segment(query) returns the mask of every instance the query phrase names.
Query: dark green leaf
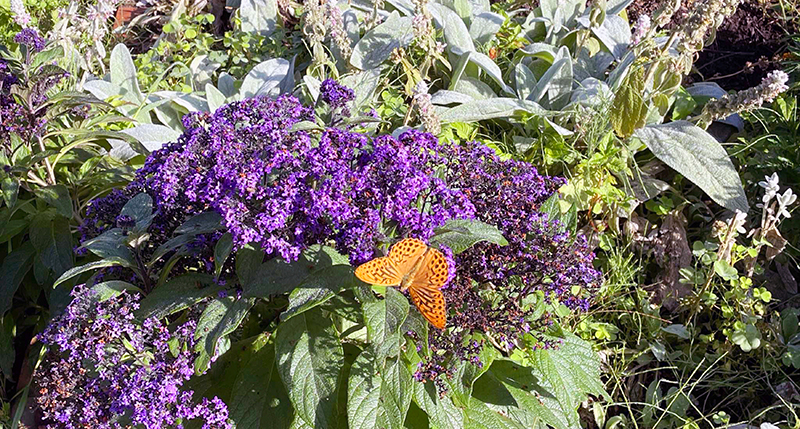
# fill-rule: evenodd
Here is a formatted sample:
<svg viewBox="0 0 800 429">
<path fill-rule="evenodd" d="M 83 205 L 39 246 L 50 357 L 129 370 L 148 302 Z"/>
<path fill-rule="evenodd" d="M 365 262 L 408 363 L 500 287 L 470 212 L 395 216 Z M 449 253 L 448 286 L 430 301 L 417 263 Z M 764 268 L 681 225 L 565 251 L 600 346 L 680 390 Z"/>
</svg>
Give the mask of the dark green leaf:
<svg viewBox="0 0 800 429">
<path fill-rule="evenodd" d="M 196 237 L 193 235 L 181 235 L 174 237 L 160 245 L 154 252 L 147 266 L 151 266 L 154 264 L 165 255 L 194 241 Z"/>
<path fill-rule="evenodd" d="M 67 218 L 71 218 L 73 214 L 73 206 L 71 197 L 66 186 L 62 185 L 55 185 L 36 189 L 35 192 L 36 196 L 57 209 L 58 213 Z"/>
<path fill-rule="evenodd" d="M 17 200 L 19 188 L 20 186 L 19 182 L 16 178 L 9 176 L 5 176 L 0 183 L 0 188 L 2 189 L 3 199 L 7 207 L 11 208 L 15 205 Z"/>
<path fill-rule="evenodd" d="M 82 273 L 106 267 L 124 265 L 124 261 L 120 261 L 112 259 L 102 259 L 104 260 L 95 261 L 69 269 L 65 272 L 54 282 L 53 287 L 55 287 L 68 280 Z"/>
<path fill-rule="evenodd" d="M 119 228 L 114 228 L 104 232 L 99 236 L 84 242 L 81 247 L 86 249 L 103 259 L 113 260 L 130 267 L 136 266 L 133 255 L 125 242 L 127 238 Z"/>
<path fill-rule="evenodd" d="M 485 241 L 503 246 L 509 244 L 496 227 L 477 220 L 455 219 L 447 221 L 443 227 L 439 228 L 435 231 L 435 235 L 431 239 L 431 244 L 436 244 L 445 245 L 451 248 L 455 254 L 461 253 L 477 243 Z"/>
<path fill-rule="evenodd" d="M 13 379 L 13 368 L 16 355 L 14 348 L 14 334 L 16 326 L 13 315 L 10 314 L 5 317 L 0 317 L 0 373 L 4 377 L 0 377 L 11 380 Z"/>
<path fill-rule="evenodd" d="M 229 233 L 225 233 L 218 241 L 215 246 L 214 251 L 215 273 L 214 271 L 215 276 L 219 276 L 228 257 L 229 257 L 233 247 L 232 235 Z"/>
<path fill-rule="evenodd" d="M 175 234 L 201 234 L 214 232 L 223 228 L 222 221 L 222 217 L 216 211 L 211 211 L 198 214 L 187 220 L 179 227 L 175 230 Z"/>
<path fill-rule="evenodd" d="M 229 407 L 230 416 L 236 423 L 237 429 L 257 429 L 266 427 L 278 429 L 289 428 L 293 420 L 294 414 L 288 394 L 280 379 L 275 358 L 274 344 L 268 344 L 255 353 L 252 358 L 243 366 L 235 381 Z"/>
<path fill-rule="evenodd" d="M 129 216 L 136 221 L 136 228 L 140 230 L 147 230 L 155 215 L 153 212 L 153 200 L 147 193 L 139 193 L 128 201 L 123 207 L 120 213 L 120 216 L 124 215 Z"/>
<path fill-rule="evenodd" d="M 5 257 L 0 268 L 0 297 L 4 297 L 0 301 L 0 318 L 11 308 L 14 294 L 25 276 L 30 269 L 36 252 L 33 246 L 30 242 L 26 242 Z"/>
<path fill-rule="evenodd" d="M 41 214 L 34 217 L 30 229 L 29 234 L 31 241 L 38 252 L 44 265 L 54 272 L 55 276 L 59 276 L 65 272 L 73 266 L 73 256 L 72 235 L 70 231 L 69 222 L 66 218 L 59 216 L 53 217 Z"/>
<path fill-rule="evenodd" d="M 344 356 L 342 346 L 330 319 L 324 316 L 318 311 L 310 311 L 298 315 L 282 323 L 277 331 L 276 351 L 279 372 L 285 385 L 290 387 L 289 396 L 298 415 L 311 427 L 325 429 L 337 427 L 336 404 L 336 392 L 337 380 L 342 369 Z"/>
<path fill-rule="evenodd" d="M 202 314 L 197 324 L 194 337 L 198 341 L 196 349 L 202 354 L 197 362 L 208 363 L 215 356 L 219 340 L 237 328 L 254 304 L 256 299 L 250 298 L 237 299 L 234 297 L 217 298 L 210 302 Z M 207 366 L 195 364 L 195 371 L 200 374 L 206 371 Z"/>
<path fill-rule="evenodd" d="M 135 292 L 143 294 L 142 290 L 131 283 L 115 280 L 95 284 L 91 289 L 96 295 L 94 297 L 100 301 L 104 301 L 114 297 L 118 296 L 124 292 Z"/>
<path fill-rule="evenodd" d="M 149 317 L 161 318 L 173 313 L 187 308 L 205 298 L 215 295 L 224 288 L 215 284 L 212 276 L 200 273 L 189 273 L 171 279 L 163 285 L 154 289 L 141 301 L 139 309 L 136 313 L 138 318 L 143 320 Z"/>
<path fill-rule="evenodd" d="M 465 429 L 523 429 L 534 426 L 526 426 L 518 423 L 499 412 L 492 409 L 486 404 L 472 397 L 469 405 L 465 410 Z"/>
</svg>

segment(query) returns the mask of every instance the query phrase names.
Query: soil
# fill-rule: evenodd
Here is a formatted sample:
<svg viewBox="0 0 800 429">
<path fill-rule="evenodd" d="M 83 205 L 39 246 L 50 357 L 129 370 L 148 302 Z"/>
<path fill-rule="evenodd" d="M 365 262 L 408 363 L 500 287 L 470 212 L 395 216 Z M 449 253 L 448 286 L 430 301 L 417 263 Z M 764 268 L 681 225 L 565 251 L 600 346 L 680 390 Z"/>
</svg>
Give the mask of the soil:
<svg viewBox="0 0 800 429">
<path fill-rule="evenodd" d="M 797 29 L 788 27 L 781 18 L 778 12 L 765 6 L 758 0 L 743 0 L 732 17 L 728 17 L 718 30 L 714 41 L 700 52 L 695 64 L 696 71 L 688 77 L 688 83 L 696 81 L 714 81 L 727 90 L 739 90 L 757 85 L 768 72 L 779 67 L 780 56 L 785 49 L 788 35 Z M 664 0 L 636 0 L 628 8 L 629 20 L 634 23 L 638 16 L 645 13 L 651 15 L 662 4 Z M 694 2 L 690 1 L 675 15 L 673 25 L 678 25 Z"/>
</svg>

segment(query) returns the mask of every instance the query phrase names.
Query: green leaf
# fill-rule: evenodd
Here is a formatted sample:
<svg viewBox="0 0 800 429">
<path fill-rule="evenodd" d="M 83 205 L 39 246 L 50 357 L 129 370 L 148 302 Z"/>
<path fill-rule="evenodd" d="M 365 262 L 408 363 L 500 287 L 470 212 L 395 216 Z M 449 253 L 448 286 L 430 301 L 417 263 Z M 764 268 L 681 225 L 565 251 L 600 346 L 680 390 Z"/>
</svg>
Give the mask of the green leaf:
<svg viewBox="0 0 800 429">
<path fill-rule="evenodd" d="M 740 210 L 746 213 L 749 209 L 748 202 L 739 175 L 725 150 L 716 139 L 701 128 L 687 121 L 678 121 L 659 125 L 651 125 L 635 131 L 634 135 L 646 145 L 656 157 L 684 176 L 703 190 L 716 202 L 722 206 L 731 210 Z"/>
<path fill-rule="evenodd" d="M 239 16 L 241 20 L 241 30 L 248 33 L 257 33 L 267 35 L 273 32 L 276 26 L 276 22 L 278 8 L 276 0 L 242 0 L 239 9 Z"/>
<path fill-rule="evenodd" d="M 292 423 L 294 414 L 288 394 L 280 379 L 277 367 L 274 344 L 270 343 L 260 349 L 242 366 L 233 386 L 232 394 L 230 400 L 225 402 L 229 405 L 230 418 L 236 421 L 236 429 L 257 429 L 265 427 L 278 429 L 289 428 Z"/>
<path fill-rule="evenodd" d="M 352 366 L 348 382 L 348 394 L 347 409 L 349 429 L 396 428 L 403 428 L 403 424 L 411 402 L 412 396 L 409 386 L 414 383 L 411 373 L 399 358 L 391 358 L 386 361 L 385 367 L 381 365 L 383 361 L 373 354 L 372 349 L 367 349 L 358 356 Z"/>
<path fill-rule="evenodd" d="M 469 406 L 465 410 L 465 429 L 525 429 L 525 426 L 506 416 L 501 412 L 493 410 L 489 406 L 474 398 L 471 398 Z"/>
<path fill-rule="evenodd" d="M 225 297 L 212 300 L 201 315 L 198 321 L 194 336 L 197 341 L 197 350 L 202 354 L 195 360 L 195 370 L 199 375 L 207 370 L 206 366 L 216 354 L 218 344 L 220 339 L 234 331 L 241 323 L 255 302 L 255 298 L 245 298 Z"/>
<path fill-rule="evenodd" d="M 675 99 L 671 116 L 673 121 L 683 119 L 692 114 L 697 105 L 697 103 L 689 92 L 681 86 L 674 95 Z"/>
<path fill-rule="evenodd" d="M 641 67 L 637 67 L 630 72 L 617 92 L 612 103 L 610 120 L 613 128 L 618 135 L 624 138 L 633 134 L 635 130 L 644 126 L 647 113 L 647 107 L 643 98 L 645 87 L 645 70 Z"/>
<path fill-rule="evenodd" d="M 108 281 L 96 284 L 91 289 L 96 295 L 94 297 L 100 301 L 104 301 L 117 296 L 124 292 L 137 292 L 143 294 L 143 291 L 139 288 L 132 284 L 127 282 L 114 280 L 115 281 Z"/>
<path fill-rule="evenodd" d="M 240 252 L 243 258 L 242 263 L 237 259 L 237 270 L 244 292 L 244 296 L 266 297 L 287 292 L 298 287 L 309 288 L 323 288 L 337 291 L 342 287 L 350 285 L 353 277 L 349 265 L 341 265 L 337 268 L 309 277 L 312 273 L 335 264 L 347 264 L 346 259 L 330 248 L 316 246 L 302 254 L 297 262 L 288 263 L 277 257 L 259 265 L 255 262 L 262 253 L 251 249 L 244 249 Z"/>
<path fill-rule="evenodd" d="M 130 267 L 135 267 L 136 265 L 133 260 L 133 255 L 128 247 L 126 243 L 126 238 L 120 228 L 114 228 L 104 232 L 99 236 L 84 242 L 81 247 L 86 249 L 103 259 L 116 261 L 118 263 Z"/>
<path fill-rule="evenodd" d="M 215 210 L 198 214 L 190 218 L 175 230 L 175 234 L 188 234 L 193 235 L 211 233 L 223 229 L 222 218 Z"/>
<path fill-rule="evenodd" d="M 454 219 L 446 222 L 445 225 L 435 230 L 435 235 L 430 239 L 431 244 L 445 245 L 451 248 L 455 254 L 461 253 L 477 243 L 485 241 L 491 243 L 503 246 L 508 244 L 507 240 L 503 237 L 501 232 L 496 227 L 477 220 L 459 219 Z"/>
<path fill-rule="evenodd" d="M 436 387 L 433 383 L 424 383 L 414 382 L 412 385 L 414 402 L 427 414 L 432 427 L 439 429 L 460 429 L 464 428 L 465 417 L 461 409 L 455 406 L 448 396 L 440 397 Z"/>
<path fill-rule="evenodd" d="M 541 385 L 531 369 L 505 359 L 495 361 L 487 372 L 475 382 L 474 393 L 475 398 L 486 405 L 490 409 L 497 412 L 526 427 L 534 427 L 537 423 L 544 422 L 556 428 L 570 428 L 569 424 L 557 399 Z"/>
<path fill-rule="evenodd" d="M 41 51 L 32 56 L 30 65 L 28 70 L 37 70 L 43 65 L 52 63 L 57 60 L 64 56 L 64 48 L 60 45 L 56 45 L 51 48 Z"/>
<path fill-rule="evenodd" d="M 440 115 L 440 119 L 443 124 L 455 122 L 472 122 L 497 118 L 502 119 L 517 119 L 521 118 L 523 114 L 529 114 L 537 116 L 543 116 L 548 112 L 538 104 L 532 101 L 509 98 L 491 98 L 471 101 L 449 109 L 444 110 Z"/>
<path fill-rule="evenodd" d="M 191 306 L 207 297 L 214 296 L 223 288 L 215 283 L 213 277 L 207 274 L 199 273 L 188 273 L 171 279 L 164 284 L 150 292 L 140 303 L 140 307 L 136 314 L 138 319 L 143 320 L 149 317 L 161 318 Z"/>
<path fill-rule="evenodd" d="M 68 190 L 65 185 L 55 185 L 36 189 L 35 192 L 36 196 L 57 209 L 58 213 L 67 218 L 71 218 L 73 214 L 73 209 L 72 200 Z"/>
<path fill-rule="evenodd" d="M 2 376 L 0 379 L 4 378 L 9 380 L 13 379 L 13 369 L 16 356 L 13 339 L 16 328 L 14 316 L 10 314 L 5 317 L 0 317 L 0 373 Z"/>
<path fill-rule="evenodd" d="M 304 279 L 296 287 L 289 296 L 289 306 L 281 315 L 281 320 L 286 320 L 296 315 L 309 310 L 324 303 L 337 294 L 340 290 L 350 287 L 354 284 L 354 277 L 352 269 L 349 265 L 334 265 L 315 271 Z"/>
<path fill-rule="evenodd" d="M 121 265 L 125 265 L 124 261 L 122 261 L 111 259 L 102 259 L 104 260 L 95 261 L 69 269 L 65 272 L 54 282 L 53 287 L 55 287 L 72 278 L 85 272 L 91 271 L 102 268 L 107 267 Z"/>
<path fill-rule="evenodd" d="M 411 17 L 402 17 L 394 10 L 385 21 L 368 32 L 360 40 L 353 49 L 350 59 L 351 65 L 361 70 L 368 70 L 378 68 L 389 57 L 394 49 L 407 46 L 413 38 L 413 28 L 411 24 Z"/>
<path fill-rule="evenodd" d="M 290 387 L 289 396 L 298 415 L 311 427 L 325 429 L 337 427 L 336 404 L 336 394 L 337 380 L 342 369 L 344 356 L 341 343 L 330 319 L 322 316 L 319 311 L 304 312 L 280 324 L 277 332 L 276 351 L 279 372 L 285 385 Z"/>
<path fill-rule="evenodd" d="M 72 237 L 68 219 L 60 216 L 51 217 L 46 214 L 39 214 L 33 218 L 29 231 L 30 240 L 38 252 L 44 266 L 52 270 L 55 276 L 59 276 L 68 270 L 73 267 L 73 254 Z"/>
<path fill-rule="evenodd" d="M 140 230 L 146 230 L 154 217 L 153 208 L 153 199 L 147 194 L 143 192 L 136 195 L 125 204 L 120 212 L 120 216 L 124 215 L 129 217 L 136 221 L 136 228 Z"/>
<path fill-rule="evenodd" d="M 740 277 L 737 269 L 733 267 L 730 263 L 724 260 L 718 260 L 714 262 L 714 270 L 716 274 L 717 274 L 725 280 L 729 281 L 736 280 Z"/>
<path fill-rule="evenodd" d="M 225 233 L 217 242 L 214 249 L 214 256 L 215 268 L 214 275 L 218 277 L 220 274 L 226 261 L 232 252 L 233 246 L 232 235 L 229 233 Z"/>
<path fill-rule="evenodd" d="M 16 203 L 20 186 L 19 182 L 16 178 L 9 176 L 5 176 L 0 183 L 0 188 L 2 191 L 3 196 L 3 200 L 8 208 L 12 208 Z"/>
<path fill-rule="evenodd" d="M 400 330 L 409 312 L 409 302 L 396 288 L 386 287 L 385 299 L 366 302 L 362 305 L 367 332 L 369 342 L 379 350 L 378 357 L 395 356 L 400 352 L 400 343 L 402 339 Z"/>
<path fill-rule="evenodd" d="M 469 403 L 469 398 L 472 394 L 475 382 L 490 368 L 495 359 L 500 357 L 499 353 L 493 346 L 487 346 L 482 348 L 479 358 L 481 363 L 480 366 L 467 361 L 459 360 L 453 363 L 452 374 L 454 375 L 448 380 L 451 387 L 451 395 L 455 395 L 456 399 L 463 404 Z"/>
<path fill-rule="evenodd" d="M 0 301 L 0 317 L 4 316 L 7 311 L 11 309 L 14 295 L 25 276 L 31 268 L 36 252 L 31 242 L 26 242 L 4 257 L 0 269 L 0 296 L 3 297 Z"/>
<path fill-rule="evenodd" d="M 600 377 L 600 363 L 590 344 L 569 333 L 557 349 L 540 349 L 531 352 L 533 375 L 539 380 L 539 384 L 543 389 L 542 399 L 547 407 L 553 409 L 557 416 L 563 416 L 568 424 L 564 428 L 580 427 L 579 419 L 576 409 L 589 393 L 598 396 L 606 396 Z"/>
</svg>

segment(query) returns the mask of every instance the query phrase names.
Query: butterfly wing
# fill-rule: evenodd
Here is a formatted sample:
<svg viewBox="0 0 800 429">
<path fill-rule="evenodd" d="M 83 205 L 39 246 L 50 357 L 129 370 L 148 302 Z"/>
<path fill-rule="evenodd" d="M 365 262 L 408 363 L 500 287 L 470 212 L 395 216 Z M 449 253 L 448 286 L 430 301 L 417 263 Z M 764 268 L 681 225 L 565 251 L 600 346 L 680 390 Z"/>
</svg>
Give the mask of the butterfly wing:
<svg viewBox="0 0 800 429">
<path fill-rule="evenodd" d="M 413 285 L 408 290 L 414 304 L 423 316 L 427 320 L 435 327 L 439 329 L 444 329 L 446 322 L 445 300 L 441 291 L 437 289 L 428 287 L 420 287 Z"/>
<path fill-rule="evenodd" d="M 391 247 L 388 257 L 395 263 L 402 276 L 410 272 L 420 257 L 424 256 L 428 246 L 420 240 L 413 238 L 407 238 L 398 242 Z"/>
<path fill-rule="evenodd" d="M 379 257 L 362 264 L 356 268 L 355 273 L 356 277 L 365 282 L 373 285 L 390 286 L 395 286 L 399 285 L 403 277 L 402 273 L 395 262 L 390 257 Z"/>
<path fill-rule="evenodd" d="M 425 255 L 422 265 L 411 282 L 409 288 L 409 293 L 413 302 L 423 316 L 434 326 L 439 329 L 444 329 L 446 322 L 446 307 L 444 297 L 440 289 L 447 280 L 449 273 L 449 265 L 443 254 L 436 249 L 431 248 Z"/>
</svg>

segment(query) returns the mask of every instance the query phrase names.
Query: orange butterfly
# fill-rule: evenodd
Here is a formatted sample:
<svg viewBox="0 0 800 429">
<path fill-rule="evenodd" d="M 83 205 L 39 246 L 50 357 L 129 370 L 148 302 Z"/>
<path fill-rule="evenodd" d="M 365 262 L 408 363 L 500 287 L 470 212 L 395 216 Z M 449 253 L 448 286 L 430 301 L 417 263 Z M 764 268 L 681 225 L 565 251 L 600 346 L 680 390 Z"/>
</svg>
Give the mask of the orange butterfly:
<svg viewBox="0 0 800 429">
<path fill-rule="evenodd" d="M 408 290 L 413 302 L 423 316 L 434 326 L 439 329 L 444 329 L 446 321 L 446 314 L 444 297 L 440 289 L 447 280 L 449 269 L 448 263 L 444 256 L 439 250 L 429 247 L 419 239 L 407 238 L 400 241 L 392 246 L 387 257 L 380 257 L 367 262 L 356 268 L 355 274 L 358 278 L 367 283 L 384 286 L 399 286 L 403 292 Z"/>
</svg>

